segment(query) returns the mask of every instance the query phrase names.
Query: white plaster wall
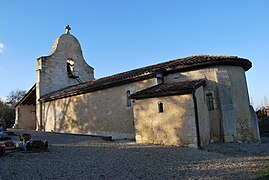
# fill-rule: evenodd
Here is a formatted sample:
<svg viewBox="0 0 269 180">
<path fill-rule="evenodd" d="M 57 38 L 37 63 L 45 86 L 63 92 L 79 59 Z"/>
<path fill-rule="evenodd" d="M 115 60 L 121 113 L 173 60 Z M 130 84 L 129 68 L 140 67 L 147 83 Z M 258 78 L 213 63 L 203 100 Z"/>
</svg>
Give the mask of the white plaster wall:
<svg viewBox="0 0 269 180">
<path fill-rule="evenodd" d="M 70 97 L 53 101 L 45 102 L 42 109 L 44 126 L 46 131 L 51 131 L 75 133 L 84 133 L 100 135 L 111 136 L 115 139 L 120 138 L 134 138 L 135 133 L 134 128 L 133 107 L 127 107 L 127 98 L 126 93 L 129 89 L 131 93 L 156 85 L 157 81 L 155 78 L 147 80 L 132 83 L 115 87 L 101 90 L 84 94 Z"/>
</svg>

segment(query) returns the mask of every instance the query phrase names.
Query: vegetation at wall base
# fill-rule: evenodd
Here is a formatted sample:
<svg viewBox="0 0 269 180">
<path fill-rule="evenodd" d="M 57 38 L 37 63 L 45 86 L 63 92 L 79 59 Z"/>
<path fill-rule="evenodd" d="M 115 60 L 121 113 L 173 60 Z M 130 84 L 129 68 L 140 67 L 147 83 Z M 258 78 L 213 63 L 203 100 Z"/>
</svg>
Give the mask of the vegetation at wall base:
<svg viewBox="0 0 269 180">
<path fill-rule="evenodd" d="M 260 174 L 261 176 L 259 178 L 259 180 L 268 180 L 269 178 L 269 164 L 267 168 L 268 169 L 261 171 L 260 170 Z"/>
</svg>

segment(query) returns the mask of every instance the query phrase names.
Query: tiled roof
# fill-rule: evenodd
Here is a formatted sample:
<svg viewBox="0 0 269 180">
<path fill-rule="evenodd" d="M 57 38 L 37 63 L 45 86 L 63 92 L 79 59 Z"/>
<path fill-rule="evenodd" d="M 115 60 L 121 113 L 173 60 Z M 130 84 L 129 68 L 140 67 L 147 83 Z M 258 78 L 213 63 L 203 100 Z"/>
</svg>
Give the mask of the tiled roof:
<svg viewBox="0 0 269 180">
<path fill-rule="evenodd" d="M 121 73 L 106 77 L 98 79 L 84 83 L 68 87 L 48 94 L 42 97 L 41 100 L 47 101 L 66 97 L 76 95 L 101 89 L 120 85 L 144 79 L 150 78 L 155 76 L 155 73 L 160 71 L 168 73 L 170 71 L 185 71 L 198 69 L 206 67 L 214 66 L 219 65 L 225 65 L 240 66 L 246 71 L 252 67 L 252 63 L 249 60 L 235 56 L 220 56 L 198 55 L 194 55 L 196 56 L 191 56 L 161 63 Z"/>
<path fill-rule="evenodd" d="M 168 83 L 160 84 L 143 90 L 135 93 L 130 96 L 133 99 L 140 99 L 152 97 L 156 97 L 172 95 L 184 94 L 188 94 L 194 92 L 195 88 L 196 89 L 205 83 L 205 80 L 201 79 L 202 80 L 195 80 L 182 82 Z"/>
</svg>

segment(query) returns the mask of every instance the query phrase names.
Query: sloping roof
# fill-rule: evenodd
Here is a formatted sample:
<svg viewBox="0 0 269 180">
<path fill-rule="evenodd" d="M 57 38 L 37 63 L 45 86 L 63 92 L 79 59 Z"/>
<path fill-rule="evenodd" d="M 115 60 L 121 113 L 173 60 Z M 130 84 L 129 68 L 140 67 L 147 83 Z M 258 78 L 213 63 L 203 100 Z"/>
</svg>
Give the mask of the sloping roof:
<svg viewBox="0 0 269 180">
<path fill-rule="evenodd" d="M 112 87 L 140 80 L 146 79 L 152 77 L 154 77 L 154 74 L 146 73 L 142 74 L 136 73 L 132 74 L 132 73 L 129 74 L 125 73 L 121 73 L 115 75 L 102 78 L 91 81 L 84 83 L 67 87 L 57 91 L 52 92 L 46 95 L 41 98 L 42 101 L 47 101 L 71 96 L 81 94 L 98 90 Z"/>
<path fill-rule="evenodd" d="M 161 71 L 167 73 L 171 71 L 181 71 L 181 72 L 185 71 L 198 69 L 206 67 L 221 65 L 225 65 L 240 66 L 246 71 L 252 67 L 252 63 L 249 60 L 235 56 L 220 56 L 198 55 L 194 55 L 196 56 L 191 56 L 161 63 L 140 68 L 121 73 L 106 77 L 98 79 L 84 83 L 68 87 L 48 94 L 42 97 L 41 100 L 46 101 L 62 98 L 66 97 L 85 93 L 95 91 L 100 89 L 112 87 L 144 79 L 150 78 L 155 76 L 155 73 Z"/>
<path fill-rule="evenodd" d="M 36 85 L 35 83 L 32 87 L 20 101 L 18 102 L 17 103 L 15 106 L 16 107 L 22 104 L 23 105 L 27 104 L 28 105 L 32 104 L 35 105 L 36 103 Z"/>
<path fill-rule="evenodd" d="M 168 83 L 161 84 L 142 90 L 135 93 L 130 96 L 130 98 L 135 99 L 140 99 L 154 97 L 166 96 L 171 95 L 188 94 L 192 93 L 196 89 L 203 85 L 205 82 L 206 81 L 202 79 L 200 80 L 195 80 L 182 82 Z"/>
</svg>

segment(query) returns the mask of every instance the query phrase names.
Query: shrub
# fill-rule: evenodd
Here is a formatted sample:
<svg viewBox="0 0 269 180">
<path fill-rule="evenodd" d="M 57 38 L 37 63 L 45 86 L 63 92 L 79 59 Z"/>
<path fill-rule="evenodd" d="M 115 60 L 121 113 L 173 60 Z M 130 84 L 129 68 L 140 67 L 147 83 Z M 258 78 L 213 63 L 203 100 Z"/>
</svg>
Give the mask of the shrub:
<svg viewBox="0 0 269 180">
<path fill-rule="evenodd" d="M 259 108 L 256 112 L 257 116 L 259 120 L 259 124 L 260 134 L 262 136 L 266 136 L 264 135 L 269 134 L 269 111 L 268 107 L 263 107 Z"/>
</svg>

